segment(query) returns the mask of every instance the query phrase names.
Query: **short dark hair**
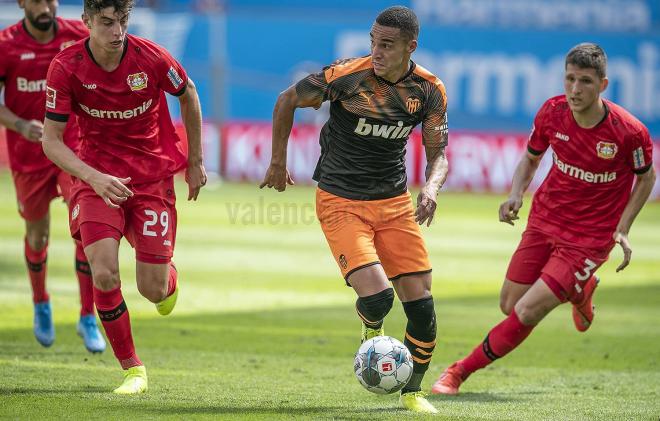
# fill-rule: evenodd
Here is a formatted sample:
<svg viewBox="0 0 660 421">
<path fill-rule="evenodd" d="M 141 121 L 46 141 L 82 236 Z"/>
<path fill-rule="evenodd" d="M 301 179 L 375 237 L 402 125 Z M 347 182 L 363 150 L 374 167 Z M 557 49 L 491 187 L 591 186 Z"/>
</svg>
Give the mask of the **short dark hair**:
<svg viewBox="0 0 660 421">
<path fill-rule="evenodd" d="M 118 12 L 129 13 L 132 9 L 134 5 L 134 0 L 84 0 L 84 11 L 87 15 L 92 16 L 99 13 L 103 9 L 110 7 L 114 7 L 115 11 Z"/>
<path fill-rule="evenodd" d="M 410 40 L 417 39 L 419 32 L 419 24 L 416 14 L 410 9 L 403 6 L 393 6 L 384 10 L 377 16 L 376 21 L 377 24 L 388 27 L 397 28 Z"/>
<path fill-rule="evenodd" d="M 596 44 L 592 43 L 581 43 L 572 48 L 567 54 L 565 62 L 565 67 L 570 64 L 571 64 L 583 69 L 588 68 L 594 69 L 599 77 L 602 78 L 606 77 L 607 63 L 607 58 L 606 54 L 602 48 Z"/>
</svg>

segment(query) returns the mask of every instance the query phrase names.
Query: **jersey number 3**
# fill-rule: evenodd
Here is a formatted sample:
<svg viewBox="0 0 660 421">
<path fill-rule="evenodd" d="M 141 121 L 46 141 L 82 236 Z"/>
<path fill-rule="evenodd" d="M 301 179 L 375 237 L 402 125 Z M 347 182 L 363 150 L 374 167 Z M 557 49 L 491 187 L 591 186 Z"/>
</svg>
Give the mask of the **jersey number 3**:
<svg viewBox="0 0 660 421">
<path fill-rule="evenodd" d="M 591 277 L 593 269 L 597 266 L 594 262 L 587 258 L 584 262 L 585 263 L 585 267 L 580 271 L 576 271 L 574 274 L 576 279 L 582 282 L 586 281 L 587 280 Z"/>
</svg>

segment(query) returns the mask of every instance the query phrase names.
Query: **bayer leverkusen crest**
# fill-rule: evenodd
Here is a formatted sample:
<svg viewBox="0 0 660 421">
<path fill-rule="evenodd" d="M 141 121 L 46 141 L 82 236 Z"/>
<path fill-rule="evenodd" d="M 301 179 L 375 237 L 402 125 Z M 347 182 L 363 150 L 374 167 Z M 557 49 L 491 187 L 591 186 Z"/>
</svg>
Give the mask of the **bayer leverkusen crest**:
<svg viewBox="0 0 660 421">
<path fill-rule="evenodd" d="M 598 156 L 603 159 L 613 159 L 618 151 L 618 147 L 615 143 L 611 142 L 599 141 L 596 146 Z"/>
<path fill-rule="evenodd" d="M 136 91 L 141 90 L 147 87 L 148 77 L 145 72 L 139 72 L 141 73 L 131 74 L 127 77 L 127 82 L 132 91 Z"/>
</svg>

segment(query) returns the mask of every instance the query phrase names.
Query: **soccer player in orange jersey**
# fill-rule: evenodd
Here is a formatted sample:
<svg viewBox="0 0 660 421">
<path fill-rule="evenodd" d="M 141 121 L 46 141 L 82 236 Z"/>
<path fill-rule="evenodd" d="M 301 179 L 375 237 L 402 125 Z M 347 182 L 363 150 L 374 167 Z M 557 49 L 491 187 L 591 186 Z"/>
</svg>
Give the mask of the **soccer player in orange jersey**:
<svg viewBox="0 0 660 421">
<path fill-rule="evenodd" d="M 53 199 L 61 195 L 69 203 L 72 180 L 70 176 L 53 164 L 43 153 L 40 142 L 43 129 L 46 76 L 50 62 L 57 53 L 89 34 L 81 20 L 69 20 L 56 17 L 58 2 L 54 0 L 19 0 L 18 4 L 25 12 L 25 18 L 0 32 L 0 91 L 4 91 L 5 104 L 0 106 L 0 124 L 8 128 L 7 139 L 10 166 L 16 190 L 19 212 L 25 222 L 26 232 L 24 244 L 25 258 L 31 283 L 34 308 L 34 334 L 40 344 L 48 348 L 54 341 L 55 335 L 50 298 L 46 286 L 47 258 L 50 222 L 49 206 Z M 75 266 L 79 284 L 81 305 L 80 318 L 76 328 L 89 352 L 102 352 L 106 347 L 105 341 L 99 331 L 94 310 L 91 273 L 81 243 L 76 241 Z M 76 120 L 72 119 L 64 134 L 65 141 L 73 150 L 77 150 L 79 141 Z"/>
<path fill-rule="evenodd" d="M 608 85 L 605 53 L 597 44 L 579 44 L 567 54 L 565 62 L 564 94 L 548 99 L 537 113 L 527 149 L 514 174 L 510 196 L 499 208 L 500 221 L 513 225 L 522 204 L 522 196 L 533 178 L 543 154 L 552 146 L 553 167 L 534 196 L 526 230 L 517 249 L 512 256 L 501 293 L 501 309 L 507 315 L 468 356 L 448 367 L 431 389 L 434 394 L 457 394 L 461 384 L 473 373 L 509 353 L 523 342 L 539 322 L 556 307 L 567 301 L 573 304 L 573 320 L 578 331 L 585 332 L 593 321 L 592 297 L 598 282 L 595 272 L 608 258 L 610 252 L 617 242 L 624 251 L 624 261 L 616 270 L 622 270 L 628 265 L 631 255 L 628 233 L 635 218 L 648 198 L 656 180 L 652 162 L 653 145 L 646 127 L 626 110 L 600 96 Z"/>
<path fill-rule="evenodd" d="M 446 113 L 447 103 L 444 86 L 438 78 L 410 59 L 417 46 L 419 26 L 415 13 L 404 7 L 391 7 L 380 13 L 371 29 L 371 54 L 364 57 L 341 60 L 303 79 L 280 95 L 274 109 L 272 159 L 261 187 L 267 186 L 283 192 L 293 182 L 286 168 L 287 142 L 292 126 L 295 109 L 307 107 L 319 108 L 323 101 L 331 101 L 330 117 L 320 133 L 321 153 L 314 175 L 317 182 L 316 210 L 331 251 L 346 282 L 357 294 L 356 310 L 363 324 L 363 340 L 383 334 L 383 320 L 392 306 L 395 292 L 401 301 L 408 320 L 404 342 L 411 352 L 414 360 L 414 375 L 402 391 L 400 402 L 407 409 L 418 412 L 433 413 L 438 412 L 426 399 L 421 391 L 421 382 L 430 362 L 435 345 L 436 323 L 433 299 L 431 295 L 431 267 L 419 225 L 431 223 L 436 207 L 436 197 L 446 178 L 448 169 L 445 153 L 448 137 Z M 421 122 L 427 160 L 426 183 L 419 194 L 415 210 L 408 190 L 405 166 L 405 146 L 412 129 Z"/>
</svg>

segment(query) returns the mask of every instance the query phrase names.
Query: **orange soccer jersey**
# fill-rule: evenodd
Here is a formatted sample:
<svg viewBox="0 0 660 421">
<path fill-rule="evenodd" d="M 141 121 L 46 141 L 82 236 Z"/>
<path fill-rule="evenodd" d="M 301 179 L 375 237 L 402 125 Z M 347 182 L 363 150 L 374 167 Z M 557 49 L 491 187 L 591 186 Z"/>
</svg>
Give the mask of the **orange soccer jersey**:
<svg viewBox="0 0 660 421">
<path fill-rule="evenodd" d="M 398 81 L 393 83 L 379 77 L 373 71 L 371 56 L 338 61 L 319 73 L 310 75 L 296 84 L 296 92 L 305 102 L 319 105 L 328 99 L 331 103 L 330 117 L 320 133 L 321 153 L 314 175 L 319 187 L 317 194 L 317 214 L 330 248 L 347 283 L 351 274 L 358 269 L 380 263 L 389 279 L 397 279 L 402 276 L 427 272 L 431 269 L 420 228 L 414 221 L 414 209 L 408 192 L 405 165 L 405 147 L 408 137 L 415 126 L 422 122 L 423 138 L 427 146 L 444 147 L 447 138 L 446 95 L 442 82 L 428 71 L 412 62 L 409 71 Z"/>
<path fill-rule="evenodd" d="M 296 84 L 298 97 L 319 104 L 327 100 L 331 102 L 330 117 L 320 133 L 321 154 L 314 175 L 321 189 L 345 198 L 360 200 L 370 200 L 390 198 L 404 193 L 407 189 L 405 166 L 405 146 L 410 133 L 415 126 L 422 122 L 423 138 L 428 145 L 439 146 L 445 141 L 447 131 L 446 108 L 447 104 L 444 86 L 440 80 L 425 69 L 411 62 L 410 70 L 395 84 L 375 75 L 370 56 L 360 58 L 341 60 L 326 68 L 320 73 L 310 75 Z"/>
</svg>

